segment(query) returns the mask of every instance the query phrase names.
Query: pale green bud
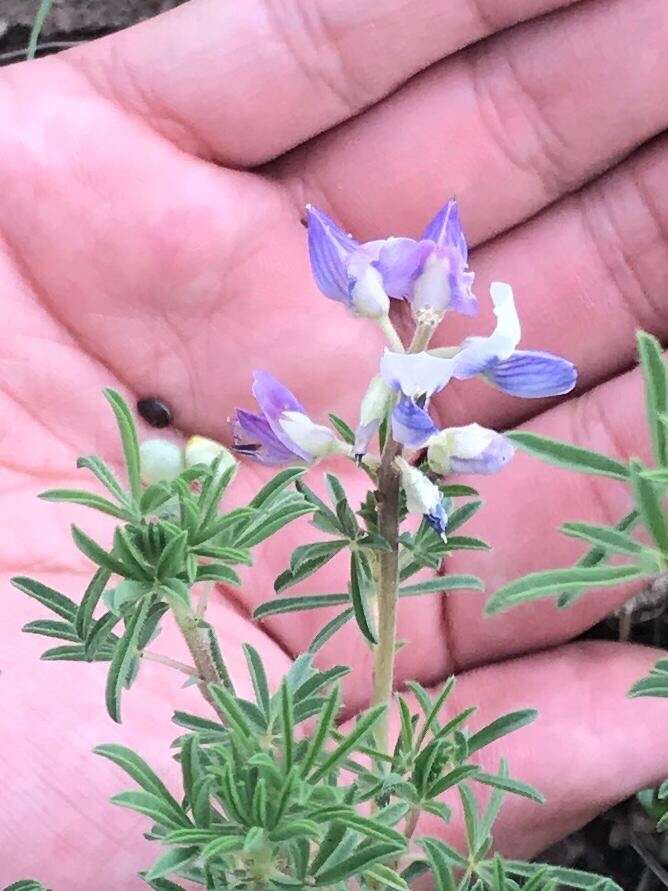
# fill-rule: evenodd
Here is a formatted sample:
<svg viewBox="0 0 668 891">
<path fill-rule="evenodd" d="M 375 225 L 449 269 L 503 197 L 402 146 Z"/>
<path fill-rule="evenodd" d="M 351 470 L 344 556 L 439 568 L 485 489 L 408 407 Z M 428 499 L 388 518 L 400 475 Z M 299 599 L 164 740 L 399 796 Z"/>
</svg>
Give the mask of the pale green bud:
<svg viewBox="0 0 668 891">
<path fill-rule="evenodd" d="M 185 465 L 189 468 L 197 464 L 210 466 L 218 457 L 222 455 L 219 467 L 221 473 L 231 467 L 236 466 L 237 462 L 232 452 L 219 442 L 199 435 L 194 435 L 187 440 L 185 448 Z"/>
<path fill-rule="evenodd" d="M 164 439 L 153 439 L 143 442 L 140 446 L 141 479 L 147 486 L 161 481 L 170 482 L 177 478 L 184 469 L 184 458 L 182 448 L 175 443 Z"/>
</svg>

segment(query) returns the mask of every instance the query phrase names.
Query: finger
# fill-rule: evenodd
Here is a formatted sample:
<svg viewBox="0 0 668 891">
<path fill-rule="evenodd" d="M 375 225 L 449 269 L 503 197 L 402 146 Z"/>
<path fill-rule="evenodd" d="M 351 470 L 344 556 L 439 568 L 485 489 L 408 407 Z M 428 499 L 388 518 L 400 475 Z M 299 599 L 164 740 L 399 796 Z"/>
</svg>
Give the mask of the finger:
<svg viewBox="0 0 668 891">
<path fill-rule="evenodd" d="M 449 718 L 468 705 L 478 706 L 471 725 L 474 730 L 507 712 L 527 708 L 538 709 L 537 721 L 499 740 L 479 753 L 481 765 L 486 772 L 498 772 L 500 757 L 508 759 L 510 775 L 534 786 L 546 796 L 545 806 L 511 795 L 506 796 L 494 833 L 495 846 L 509 858 L 531 858 L 611 806 L 639 790 L 662 780 L 668 768 L 666 719 L 668 706 L 656 700 L 630 699 L 625 696 L 633 682 L 646 673 L 661 653 L 641 647 L 594 642 L 574 645 L 460 674 L 453 700 L 445 706 Z M 430 815 L 424 815 L 418 823 L 418 834 L 439 835 L 465 851 L 464 831 L 460 815 L 449 827 Z M 480 784 L 471 784 L 482 801 L 487 798 Z M 449 798 L 457 810 L 456 795 Z"/>
<path fill-rule="evenodd" d="M 417 234 L 449 194 L 457 194 L 469 236 L 475 244 L 517 223 L 606 168 L 668 125 L 668 60 L 664 51 L 668 35 L 668 22 L 662 0 L 608 0 L 602 3 L 583 3 L 510 30 L 437 65 L 362 116 L 308 144 L 279 162 L 275 169 L 302 205 L 306 200 L 323 205 L 360 237 L 376 237 L 383 232 Z"/>
<path fill-rule="evenodd" d="M 205 0 L 188 4 L 144 24 L 70 53 L 69 58 L 82 68 L 102 92 L 142 117 L 182 146 L 226 163 L 245 166 L 262 162 L 349 117 L 388 94 L 409 77 L 462 46 L 501 28 L 567 4 L 573 0 L 519 0 L 510 8 L 499 0 L 471 0 L 445 9 L 437 0 L 380 0 L 369 8 L 351 0 L 255 0 L 231 5 Z"/>
<path fill-rule="evenodd" d="M 636 354 L 635 332 L 638 326 L 668 340 L 668 304 L 665 297 L 668 274 L 668 242 L 665 236 L 668 217 L 668 139 L 665 135 L 633 156 L 609 174 L 574 195 L 565 198 L 529 222 L 477 249 L 472 257 L 483 316 L 473 324 L 477 334 L 493 331 L 494 319 L 485 293 L 493 279 L 512 282 L 522 326 L 522 347 L 550 350 L 576 363 L 580 392 L 632 367 Z M 452 382 L 432 403 L 444 425 L 476 421 L 499 427 L 513 425 L 544 410 L 549 401 L 516 399 L 478 381 Z M 434 345 L 456 344 L 471 333 L 471 321 L 451 312 L 435 334 Z"/>
</svg>

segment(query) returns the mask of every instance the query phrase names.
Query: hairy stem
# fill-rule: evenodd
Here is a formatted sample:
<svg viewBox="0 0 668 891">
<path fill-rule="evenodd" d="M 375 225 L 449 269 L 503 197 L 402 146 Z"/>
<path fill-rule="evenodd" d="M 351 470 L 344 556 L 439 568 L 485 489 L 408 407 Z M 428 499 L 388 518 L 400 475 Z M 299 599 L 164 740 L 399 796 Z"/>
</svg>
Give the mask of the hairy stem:
<svg viewBox="0 0 668 891">
<path fill-rule="evenodd" d="M 183 603 L 172 600 L 172 608 L 175 619 L 193 659 L 200 681 L 197 686 L 203 697 L 212 707 L 220 719 L 225 721 L 225 716 L 217 707 L 208 689 L 208 685 L 212 683 L 221 684 L 222 680 L 215 665 L 208 642 L 204 637 L 201 630 L 198 617 Z"/>
<path fill-rule="evenodd" d="M 144 650 L 141 654 L 141 658 L 146 660 L 167 666 L 193 677 L 199 677 L 199 673 L 195 667 L 186 664 L 163 655 Z"/>
<path fill-rule="evenodd" d="M 390 550 L 379 553 L 378 612 L 378 641 L 374 653 L 374 705 L 384 704 L 388 709 L 376 726 L 376 743 L 378 750 L 388 755 L 390 751 L 389 734 L 389 707 L 392 698 L 396 644 L 396 611 L 399 576 L 398 548 L 400 489 L 400 475 L 394 461 L 401 447 L 389 437 L 384 448 L 378 475 L 378 498 L 379 534 L 390 544 Z"/>
</svg>

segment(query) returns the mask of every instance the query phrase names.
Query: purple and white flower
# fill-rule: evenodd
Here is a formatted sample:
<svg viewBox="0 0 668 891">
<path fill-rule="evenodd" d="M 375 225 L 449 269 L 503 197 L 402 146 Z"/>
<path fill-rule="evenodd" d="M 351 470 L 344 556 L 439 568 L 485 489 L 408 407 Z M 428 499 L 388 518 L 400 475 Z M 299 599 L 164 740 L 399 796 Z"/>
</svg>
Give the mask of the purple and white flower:
<svg viewBox="0 0 668 891">
<path fill-rule="evenodd" d="M 353 448 L 353 453 L 358 461 L 366 454 L 371 440 L 377 431 L 388 410 L 392 392 L 380 374 L 373 378 L 361 403 L 359 424 L 355 432 L 355 440 Z"/>
<path fill-rule="evenodd" d="M 437 433 L 428 440 L 427 459 L 431 470 L 437 474 L 460 473 L 492 474 L 502 469 L 513 457 L 515 450 L 511 442 L 501 434 L 475 423 L 464 426 L 447 428 Z"/>
<path fill-rule="evenodd" d="M 329 428 L 315 423 L 310 419 L 305 410 L 292 393 L 267 372 L 255 370 L 252 392 L 261 410 L 259 414 L 237 409 L 234 424 L 235 449 L 261 463 L 273 465 L 291 463 L 296 459 L 310 463 L 328 454 L 340 451 L 343 445 Z"/>
<path fill-rule="evenodd" d="M 396 353 L 386 349 L 381 359 L 380 370 L 382 377 L 391 388 L 409 398 L 415 400 L 425 396 L 429 397 L 443 389 L 450 380 L 456 369 L 455 358 L 443 358 L 426 352 L 410 353 Z"/>
<path fill-rule="evenodd" d="M 440 491 L 437 486 L 418 469 L 409 464 L 405 459 L 398 456 L 395 460 L 401 474 L 401 485 L 406 497 L 406 505 L 409 512 L 423 515 L 427 521 L 440 535 L 444 537 L 447 524 L 447 516 Z"/>
<path fill-rule="evenodd" d="M 496 387 L 512 395 L 527 398 L 534 398 L 564 395 L 573 389 L 577 380 L 577 371 L 574 365 L 566 359 L 547 352 L 516 349 L 521 337 L 521 328 L 515 305 L 513 291 L 510 285 L 494 281 L 489 289 L 497 321 L 495 331 L 488 337 L 470 337 L 465 340 L 459 353 L 455 356 L 452 377 L 464 380 L 480 375 Z"/>
<path fill-rule="evenodd" d="M 361 243 L 345 232 L 323 212 L 309 205 L 307 211 L 310 262 L 316 283 L 325 296 L 342 303 L 359 315 L 376 319 L 384 318 L 389 312 L 389 298 L 406 299 L 412 303 L 414 310 L 431 309 L 441 313 L 452 309 L 468 315 L 477 313 L 477 302 L 471 291 L 474 275 L 467 268 L 468 250 L 461 226 L 457 204 L 454 199 L 447 203 L 429 224 L 419 240 L 403 237 L 394 237 Z"/>
</svg>

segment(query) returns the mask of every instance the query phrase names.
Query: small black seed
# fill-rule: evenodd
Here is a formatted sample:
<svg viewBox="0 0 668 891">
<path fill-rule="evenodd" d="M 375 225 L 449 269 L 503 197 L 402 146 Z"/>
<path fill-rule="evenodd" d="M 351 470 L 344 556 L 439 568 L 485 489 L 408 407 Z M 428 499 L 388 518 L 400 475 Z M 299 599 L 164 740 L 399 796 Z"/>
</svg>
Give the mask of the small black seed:
<svg viewBox="0 0 668 891">
<path fill-rule="evenodd" d="M 308 228 L 308 222 L 306 218 L 305 217 L 301 217 L 303 218 L 300 218 L 300 223 L 304 228 Z"/>
<path fill-rule="evenodd" d="M 173 417 L 171 409 L 164 401 L 157 397 L 145 397 L 138 400 L 137 405 L 137 410 L 140 416 L 151 426 L 157 428 L 164 428 L 171 424 Z"/>
</svg>

